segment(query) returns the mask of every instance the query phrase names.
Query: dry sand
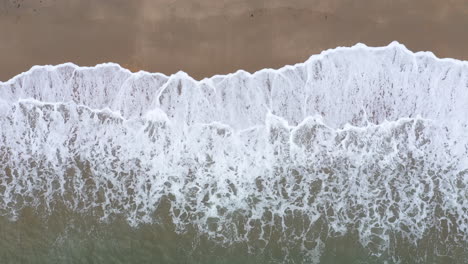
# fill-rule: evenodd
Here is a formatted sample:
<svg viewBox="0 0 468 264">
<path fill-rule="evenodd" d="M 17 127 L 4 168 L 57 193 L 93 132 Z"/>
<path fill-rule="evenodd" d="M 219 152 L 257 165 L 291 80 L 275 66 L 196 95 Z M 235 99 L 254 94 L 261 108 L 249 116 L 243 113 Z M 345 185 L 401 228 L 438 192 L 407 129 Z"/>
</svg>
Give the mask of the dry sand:
<svg viewBox="0 0 468 264">
<path fill-rule="evenodd" d="M 396 39 L 414 51 L 430 50 L 440 57 L 451 57 L 468 60 L 468 0 L 316 0 L 154 0 L 0 0 L 0 80 L 4 81 L 36 64 L 57 64 L 70 61 L 83 66 L 89 66 L 104 62 L 116 62 L 132 70 L 144 70 L 169 74 L 182 70 L 197 78 L 232 72 L 238 69 L 253 71 L 268 67 L 273 68 L 304 61 L 311 55 L 335 46 L 348 46 L 360 42 L 373 46 L 385 45 Z"/>
</svg>

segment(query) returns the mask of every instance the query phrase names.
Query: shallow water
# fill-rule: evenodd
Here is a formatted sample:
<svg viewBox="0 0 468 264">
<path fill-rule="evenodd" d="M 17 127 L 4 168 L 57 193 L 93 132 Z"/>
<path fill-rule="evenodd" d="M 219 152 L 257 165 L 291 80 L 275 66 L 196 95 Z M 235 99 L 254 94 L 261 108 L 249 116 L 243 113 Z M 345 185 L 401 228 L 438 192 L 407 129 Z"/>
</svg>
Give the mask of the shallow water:
<svg viewBox="0 0 468 264">
<path fill-rule="evenodd" d="M 328 51 L 301 64 L 249 74 L 244 72 L 197 81 L 182 72 L 172 76 L 144 73 L 133 74 L 112 63 L 84 69 L 71 64 L 36 68 L 5 83 L 0 83 L 0 176 L 1 254 L 6 262 L 149 263 L 465 263 L 468 252 L 468 79 L 468 64 L 462 61 L 437 59 L 430 53 L 412 53 L 397 42 L 387 47 L 371 48 L 361 45 Z"/>
<path fill-rule="evenodd" d="M 57 213 L 45 218 L 29 208 L 23 211 L 18 221 L 11 221 L 2 217 L 0 224 L 0 256 L 5 263 L 313 263 L 312 259 L 301 250 L 294 250 L 291 244 L 287 246 L 288 255 L 282 247 L 289 243 L 272 241 L 266 246 L 254 240 L 225 247 L 211 241 L 205 236 L 193 230 L 183 234 L 177 234 L 174 230 L 174 224 L 163 220 L 153 224 L 143 224 L 138 227 L 132 227 L 123 219 L 115 219 L 110 223 L 97 222 L 93 217 L 80 215 L 63 209 L 61 216 Z M 444 250 L 444 243 L 437 243 L 437 237 L 425 237 L 422 243 L 415 247 L 401 238 L 397 238 L 400 244 L 393 252 L 391 256 L 374 256 L 360 244 L 357 234 L 348 234 L 342 237 L 326 237 L 326 244 L 320 258 L 320 263 L 386 263 L 395 263 L 397 258 L 401 263 L 466 263 L 466 245 L 452 248 L 450 256 L 435 255 L 435 250 Z M 157 212 L 160 216 L 168 213 L 168 203 Z M 322 226 L 322 232 L 326 233 L 326 227 Z"/>
</svg>

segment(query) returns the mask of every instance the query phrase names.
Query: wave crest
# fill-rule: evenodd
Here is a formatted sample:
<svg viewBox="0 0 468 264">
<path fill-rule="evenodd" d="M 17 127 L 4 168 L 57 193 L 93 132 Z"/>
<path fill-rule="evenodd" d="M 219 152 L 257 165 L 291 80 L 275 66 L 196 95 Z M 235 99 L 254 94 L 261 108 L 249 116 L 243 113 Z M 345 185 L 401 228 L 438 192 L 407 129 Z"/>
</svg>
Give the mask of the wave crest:
<svg viewBox="0 0 468 264">
<path fill-rule="evenodd" d="M 90 68 L 81 68 L 70 64 L 36 67 L 0 85 L 0 213 L 14 218 L 23 207 L 32 206 L 49 213 L 60 204 L 79 212 L 88 213 L 105 220 L 123 214 L 131 225 L 159 221 L 155 211 L 164 199 L 169 200 L 171 219 L 180 233 L 192 227 L 221 243 L 227 244 L 245 242 L 252 248 L 264 247 L 273 239 L 279 239 L 291 247 L 315 256 L 319 256 L 328 238 L 357 232 L 361 244 L 375 254 L 385 254 L 397 248 L 396 235 L 416 244 L 427 235 L 436 239 L 435 247 L 445 249 L 468 241 L 468 141 L 466 137 L 468 112 L 468 68 L 466 62 L 438 59 L 427 53 L 412 53 L 397 42 L 386 47 L 371 48 L 361 45 L 327 51 L 303 63 L 276 70 L 264 70 L 251 74 L 243 72 L 196 81 L 184 73 L 168 76 L 146 73 L 131 73 L 114 64 L 105 64 Z"/>
</svg>

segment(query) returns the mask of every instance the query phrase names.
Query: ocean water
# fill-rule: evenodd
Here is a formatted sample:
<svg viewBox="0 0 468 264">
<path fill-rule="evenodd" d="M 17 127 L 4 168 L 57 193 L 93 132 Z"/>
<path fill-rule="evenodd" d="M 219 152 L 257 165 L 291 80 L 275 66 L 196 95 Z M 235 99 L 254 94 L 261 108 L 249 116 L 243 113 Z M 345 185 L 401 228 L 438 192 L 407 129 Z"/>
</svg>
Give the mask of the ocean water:
<svg viewBox="0 0 468 264">
<path fill-rule="evenodd" d="M 79 67 L 75 65 L 37 66 L 0 85 L 0 257 L 2 263 L 468 263 L 468 62 L 449 59 L 438 59 L 431 53 L 413 53 L 396 41 L 385 47 L 374 48 L 362 45 L 325 51 L 302 63 L 276 70 L 266 69 L 252 74 L 242 71 L 197 81 L 182 72 L 169 76 L 144 72 L 132 73 L 115 64 L 103 64 L 92 67 Z"/>
</svg>

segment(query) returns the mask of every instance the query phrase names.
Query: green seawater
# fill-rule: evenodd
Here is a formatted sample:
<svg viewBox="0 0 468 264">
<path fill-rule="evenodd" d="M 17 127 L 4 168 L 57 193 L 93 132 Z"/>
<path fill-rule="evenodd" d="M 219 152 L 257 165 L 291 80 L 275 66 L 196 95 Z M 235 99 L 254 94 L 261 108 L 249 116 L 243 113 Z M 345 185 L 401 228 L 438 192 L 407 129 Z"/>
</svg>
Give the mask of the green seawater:
<svg viewBox="0 0 468 264">
<path fill-rule="evenodd" d="M 45 216 L 40 213 L 40 209 L 28 207 L 22 210 L 15 221 L 6 217 L 0 217 L 0 263 L 203 263 L 247 264 L 253 263 L 399 263 L 468 263 L 468 249 L 463 243 L 449 247 L 451 254 L 447 255 L 436 251 L 446 247 L 429 235 L 416 246 L 412 245 L 400 237 L 400 241 L 392 241 L 397 247 L 392 248 L 392 254 L 374 255 L 369 248 L 364 248 L 359 241 L 358 235 L 352 233 L 341 236 L 333 236 L 322 225 L 325 243 L 319 258 L 308 255 L 306 250 L 280 239 L 281 235 L 273 229 L 269 243 L 253 240 L 224 245 L 199 232 L 193 227 L 181 233 L 177 232 L 175 226 L 170 219 L 169 212 L 170 202 L 162 202 L 154 216 L 158 221 L 131 227 L 125 219 L 117 217 L 103 221 L 93 215 L 81 214 L 68 210 L 63 207 L 55 208 L 52 214 Z"/>
</svg>

